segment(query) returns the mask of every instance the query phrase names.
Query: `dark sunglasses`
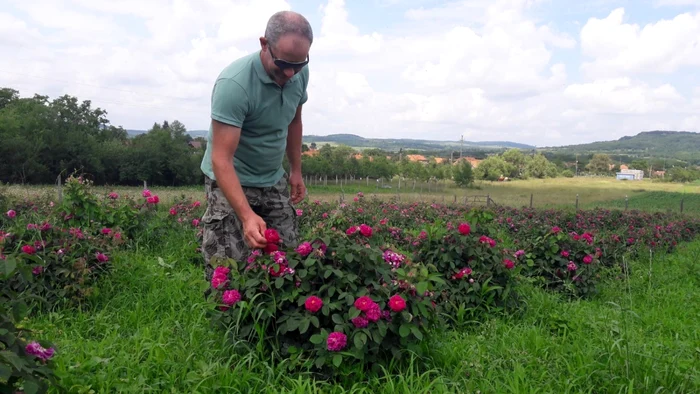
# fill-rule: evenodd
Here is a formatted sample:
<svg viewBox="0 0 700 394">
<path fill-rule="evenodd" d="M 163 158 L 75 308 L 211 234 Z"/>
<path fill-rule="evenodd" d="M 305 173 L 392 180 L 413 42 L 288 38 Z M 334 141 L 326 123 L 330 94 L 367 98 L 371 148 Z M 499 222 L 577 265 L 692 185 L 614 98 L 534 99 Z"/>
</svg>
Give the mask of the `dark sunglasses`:
<svg viewBox="0 0 700 394">
<path fill-rule="evenodd" d="M 310 59 L 310 55 L 307 55 L 307 60 L 300 62 L 290 62 L 277 58 L 273 53 L 270 45 L 268 45 L 269 52 L 273 59 L 276 66 L 283 70 L 290 68 L 298 71 L 308 64 Z"/>
</svg>

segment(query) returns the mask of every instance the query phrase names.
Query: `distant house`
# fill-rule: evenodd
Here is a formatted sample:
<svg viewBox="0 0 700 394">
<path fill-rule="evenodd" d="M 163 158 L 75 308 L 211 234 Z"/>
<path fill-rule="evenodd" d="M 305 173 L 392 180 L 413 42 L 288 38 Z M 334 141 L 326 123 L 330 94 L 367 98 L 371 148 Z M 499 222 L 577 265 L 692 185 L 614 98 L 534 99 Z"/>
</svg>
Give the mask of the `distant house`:
<svg viewBox="0 0 700 394">
<path fill-rule="evenodd" d="M 628 166 L 623 164 L 624 165 L 620 165 L 620 169 L 621 171 L 624 170 L 628 170 L 629 168 Z"/>
<path fill-rule="evenodd" d="M 193 140 L 188 143 L 190 147 L 194 148 L 195 149 L 201 149 L 202 147 L 202 143 L 201 141 Z"/>
<path fill-rule="evenodd" d="M 616 173 L 616 179 L 621 180 L 641 180 L 643 179 L 644 171 L 642 170 L 627 169 L 623 170 L 620 170 L 622 171 Z"/>
<path fill-rule="evenodd" d="M 441 164 L 445 162 L 446 160 L 445 158 L 441 158 L 438 157 L 434 158 L 434 159 L 437 164 Z"/>
<path fill-rule="evenodd" d="M 310 150 L 303 152 L 302 155 L 311 157 L 316 156 L 319 154 L 319 151 L 315 149 L 310 149 Z"/>
<path fill-rule="evenodd" d="M 471 164 L 472 168 L 476 168 L 482 160 L 477 159 L 473 157 L 462 157 L 464 158 L 459 158 L 454 161 L 453 165 L 457 165 L 458 164 L 462 161 L 467 161 Z"/>
<path fill-rule="evenodd" d="M 425 156 L 421 155 L 413 154 L 408 154 L 410 155 L 406 155 L 407 159 L 412 162 L 419 162 L 426 163 L 429 161 L 428 160 Z"/>
<path fill-rule="evenodd" d="M 362 160 L 364 156 L 360 153 L 357 153 L 352 156 L 353 157 L 357 160 Z M 368 156 L 369 161 L 372 162 L 374 158 L 372 156 Z"/>
<path fill-rule="evenodd" d="M 662 170 L 658 171 L 654 171 L 652 175 L 658 177 L 664 178 L 665 176 L 666 171 L 661 171 Z"/>
</svg>

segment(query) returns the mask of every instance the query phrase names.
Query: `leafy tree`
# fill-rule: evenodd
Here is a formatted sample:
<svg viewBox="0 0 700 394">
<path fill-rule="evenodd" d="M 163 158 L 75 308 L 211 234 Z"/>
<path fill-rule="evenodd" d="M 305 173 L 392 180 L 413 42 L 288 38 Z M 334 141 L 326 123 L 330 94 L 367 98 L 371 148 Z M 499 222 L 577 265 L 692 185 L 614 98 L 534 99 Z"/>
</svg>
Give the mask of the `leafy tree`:
<svg viewBox="0 0 700 394">
<path fill-rule="evenodd" d="M 612 164 L 612 160 L 608 154 L 594 154 L 592 158 L 586 167 L 590 172 L 597 174 L 608 174 L 610 171 L 610 165 Z"/>
<path fill-rule="evenodd" d="M 471 163 L 467 160 L 463 160 L 460 164 L 457 165 L 453 173 L 453 179 L 457 186 L 462 187 L 467 187 L 473 183 L 474 179 L 474 175 Z"/>
<path fill-rule="evenodd" d="M 541 154 L 537 154 L 531 158 L 527 160 L 525 167 L 525 173 L 527 177 L 539 178 L 556 177 L 558 171 L 555 165 L 549 161 Z"/>
<path fill-rule="evenodd" d="M 478 179 L 493 181 L 497 180 L 510 174 L 513 168 L 512 164 L 508 163 L 501 157 L 496 155 L 487 158 L 480 162 L 474 171 L 474 176 Z"/>
</svg>

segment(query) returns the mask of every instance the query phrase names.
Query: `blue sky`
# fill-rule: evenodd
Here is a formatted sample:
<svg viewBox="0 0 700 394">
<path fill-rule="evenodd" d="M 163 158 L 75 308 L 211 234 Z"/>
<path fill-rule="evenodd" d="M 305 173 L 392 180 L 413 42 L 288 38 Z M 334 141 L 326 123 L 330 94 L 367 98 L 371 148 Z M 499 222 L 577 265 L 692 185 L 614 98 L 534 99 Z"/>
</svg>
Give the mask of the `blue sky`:
<svg viewBox="0 0 700 394">
<path fill-rule="evenodd" d="M 354 133 L 366 137 L 428 138 L 446 140 L 508 140 L 539 145 L 561 145 L 613 139 L 651 129 L 699 131 L 700 123 L 700 0 L 600 0 L 576 2 L 560 0 L 470 0 L 458 1 L 416 0 L 270 0 L 264 1 L 166 0 L 109 2 L 105 0 L 4 0 L 0 12 L 0 57 L 7 60 L 0 67 L 0 85 L 18 89 L 23 96 L 71 94 L 106 109 L 111 123 L 134 129 L 146 129 L 156 121 L 180 119 L 190 130 L 209 127 L 209 96 L 213 80 L 221 69 L 238 57 L 258 49 L 257 40 L 272 12 L 290 8 L 307 16 L 317 37 L 311 51 L 309 101 L 304 110 L 306 134 Z"/>
</svg>

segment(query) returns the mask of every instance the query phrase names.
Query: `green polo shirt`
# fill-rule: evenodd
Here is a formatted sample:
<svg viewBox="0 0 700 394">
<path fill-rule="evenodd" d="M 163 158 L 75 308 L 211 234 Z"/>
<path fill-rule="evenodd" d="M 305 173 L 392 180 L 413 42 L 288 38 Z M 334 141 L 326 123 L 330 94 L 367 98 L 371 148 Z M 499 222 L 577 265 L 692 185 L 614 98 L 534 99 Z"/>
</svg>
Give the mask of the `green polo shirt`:
<svg viewBox="0 0 700 394">
<path fill-rule="evenodd" d="M 307 90 L 309 75 L 308 66 L 304 68 L 281 87 L 270 78 L 263 67 L 259 51 L 234 61 L 223 70 L 217 78 L 211 96 L 211 119 L 241 128 L 241 137 L 233 159 L 233 164 L 242 186 L 253 187 L 268 187 L 277 183 L 285 173 L 282 165 L 286 147 L 288 127 L 295 115 L 298 107 L 307 101 Z M 211 125 L 207 137 L 207 147 L 200 167 L 204 174 L 215 180 L 211 158 L 212 144 L 212 130 Z"/>
</svg>

